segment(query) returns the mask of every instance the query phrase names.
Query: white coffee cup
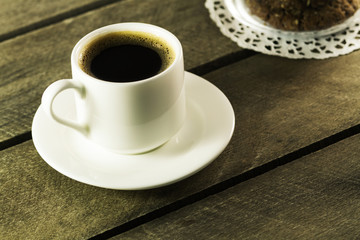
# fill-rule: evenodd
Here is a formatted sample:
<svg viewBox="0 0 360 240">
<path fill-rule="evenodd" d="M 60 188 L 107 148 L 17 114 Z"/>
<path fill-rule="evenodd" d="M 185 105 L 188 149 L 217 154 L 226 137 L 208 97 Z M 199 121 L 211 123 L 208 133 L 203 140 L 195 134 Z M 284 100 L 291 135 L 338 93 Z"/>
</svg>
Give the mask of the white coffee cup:
<svg viewBox="0 0 360 240">
<path fill-rule="evenodd" d="M 89 140 L 110 150 L 125 154 L 136 154 L 146 152 L 159 147 L 173 137 L 182 126 L 186 115 L 184 84 L 184 70 L 182 46 L 179 40 L 170 32 L 162 28 L 153 25 L 141 23 L 119 23 L 98 29 L 84 36 L 75 46 L 71 55 L 72 79 L 59 80 L 51 84 L 45 91 L 42 97 L 42 108 L 52 119 L 81 133 Z M 78 63 L 85 46 L 101 36 L 111 33 L 122 31 L 134 31 L 148 33 L 155 35 L 166 42 L 174 50 L 175 58 L 172 64 L 163 71 L 149 78 L 132 82 L 111 82 L 98 79 L 84 72 Z M 52 107 L 57 95 L 67 89 L 72 89 L 78 92 L 76 100 L 77 121 L 67 119 L 66 116 L 58 116 Z"/>
</svg>

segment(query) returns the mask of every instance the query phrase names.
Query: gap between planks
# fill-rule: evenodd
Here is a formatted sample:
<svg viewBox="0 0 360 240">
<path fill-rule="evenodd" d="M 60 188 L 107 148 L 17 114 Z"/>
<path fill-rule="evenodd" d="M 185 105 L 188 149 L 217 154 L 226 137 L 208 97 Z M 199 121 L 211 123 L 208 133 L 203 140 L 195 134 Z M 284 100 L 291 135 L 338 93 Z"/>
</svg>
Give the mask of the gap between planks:
<svg viewBox="0 0 360 240">
<path fill-rule="evenodd" d="M 24 133 L 0 142 L 0 151 L 4 150 L 8 148 L 12 147 L 30 140 L 32 139 L 32 136 L 31 131 Z"/>
</svg>

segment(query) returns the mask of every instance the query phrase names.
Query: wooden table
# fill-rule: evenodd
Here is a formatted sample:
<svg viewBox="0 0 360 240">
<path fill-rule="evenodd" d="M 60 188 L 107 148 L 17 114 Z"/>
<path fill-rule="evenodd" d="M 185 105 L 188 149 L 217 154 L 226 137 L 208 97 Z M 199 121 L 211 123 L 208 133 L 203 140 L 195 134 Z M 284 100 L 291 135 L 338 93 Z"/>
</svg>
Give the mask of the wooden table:
<svg viewBox="0 0 360 240">
<path fill-rule="evenodd" d="M 0 11 L 0 146 L 0 239 L 198 239 L 358 239 L 360 235 L 360 103 L 360 52 L 325 60 L 293 60 L 265 55 L 242 49 L 223 35 L 211 20 L 203 1 L 176 1 L 90 0 L 38 1 L 36 5 L 26 0 L 2 0 Z M 183 45 L 186 70 L 202 76 L 223 91 L 232 103 L 236 118 L 236 126 L 233 138 L 223 153 L 209 166 L 192 177 L 166 187 L 142 191 L 121 191 L 104 189 L 80 183 L 64 176 L 53 169 L 38 155 L 31 138 L 31 123 L 44 90 L 52 81 L 70 77 L 70 53 L 76 42 L 88 32 L 105 25 L 129 21 L 146 22 L 166 28 L 178 36 Z"/>
</svg>

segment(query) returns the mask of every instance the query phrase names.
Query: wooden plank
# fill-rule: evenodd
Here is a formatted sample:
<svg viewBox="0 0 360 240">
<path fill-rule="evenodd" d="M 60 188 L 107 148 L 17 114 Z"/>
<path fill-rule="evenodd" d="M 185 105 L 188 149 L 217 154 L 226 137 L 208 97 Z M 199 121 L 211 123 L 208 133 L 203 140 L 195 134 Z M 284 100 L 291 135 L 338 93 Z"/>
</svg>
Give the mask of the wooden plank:
<svg viewBox="0 0 360 240">
<path fill-rule="evenodd" d="M 29 141 L 2 151 L 0 157 L 0 239 L 46 239 L 86 239 L 122 224 L 130 220 L 143 215 L 177 201 L 190 194 L 196 193 L 204 184 L 200 185 L 199 178 L 208 181 L 206 173 L 192 177 L 179 183 L 157 189 L 142 191 L 120 191 L 104 189 L 83 184 L 68 178 L 55 171 L 42 160 L 34 148 L 32 141 Z"/>
<path fill-rule="evenodd" d="M 78 183 L 65 177 L 48 167 L 38 155 L 30 141 L 1 152 L 0 161 L 3 173 L 1 177 L 1 195 L 0 210 L 8 215 L 3 221 L 5 239 L 12 233 L 18 239 L 30 234 L 39 234 L 50 237 L 64 234 L 70 238 L 86 238 L 108 230 L 199 192 L 225 180 L 230 179 L 329 135 L 358 123 L 359 119 L 360 100 L 358 94 L 360 85 L 356 77 L 358 69 L 357 64 L 360 52 L 346 56 L 322 61 L 298 61 L 261 55 L 256 56 L 210 73 L 206 77 L 223 90 L 233 104 L 237 123 L 234 136 L 228 147 L 211 165 L 192 177 L 176 184 L 160 189 L 136 192 L 112 191 L 93 187 Z M 54 208 L 52 215 L 47 212 Z M 274 75 L 278 78 L 270 78 Z"/>
<path fill-rule="evenodd" d="M 360 179 L 359 175 L 360 169 L 359 161 L 360 157 L 359 146 L 360 136 L 358 135 L 337 143 L 317 152 L 287 164 L 267 173 L 239 184 L 222 192 L 143 225 L 111 239 L 119 239 L 358 239 L 360 226 Z"/>
<path fill-rule="evenodd" d="M 293 60 L 263 55 L 257 55 L 206 75 L 205 78 L 217 85 L 229 98 L 233 105 L 236 117 L 236 128 L 231 147 L 232 157 L 238 160 L 229 163 L 233 166 L 227 166 L 223 173 L 225 175 L 227 170 L 257 167 L 271 160 L 276 159 L 360 123 L 360 118 L 360 82 L 357 77 L 360 73 L 357 63 L 360 59 L 360 52 L 355 52 L 349 55 L 320 61 L 316 60 Z"/>
<path fill-rule="evenodd" d="M 0 22 L 1 26 L 0 31 L 0 40 L 7 39 L 12 36 L 19 34 L 50 23 L 55 20 L 59 20 L 67 16 L 85 11 L 92 8 L 106 4 L 111 1 L 105 0 L 100 2 L 95 0 L 89 0 L 79 1 L 73 0 L 59 1 L 39 0 L 35 3 L 31 1 L 21 0 L 2 0 L 0 10 Z"/>
<path fill-rule="evenodd" d="M 173 32 L 182 42 L 184 51 L 186 68 L 191 69 L 202 65 L 241 50 L 233 43 L 222 35 L 210 18 L 203 1 L 181 1 L 171 0 L 164 4 L 157 0 L 149 1 L 122 1 L 55 24 L 8 41 L 0 43 L 0 101 L 0 142 L 30 131 L 33 116 L 40 103 L 42 93 L 51 82 L 59 79 L 71 77 L 70 66 L 70 55 L 73 47 L 79 39 L 87 33 L 102 26 L 119 22 L 134 21 L 152 23 L 163 27 Z"/>
</svg>

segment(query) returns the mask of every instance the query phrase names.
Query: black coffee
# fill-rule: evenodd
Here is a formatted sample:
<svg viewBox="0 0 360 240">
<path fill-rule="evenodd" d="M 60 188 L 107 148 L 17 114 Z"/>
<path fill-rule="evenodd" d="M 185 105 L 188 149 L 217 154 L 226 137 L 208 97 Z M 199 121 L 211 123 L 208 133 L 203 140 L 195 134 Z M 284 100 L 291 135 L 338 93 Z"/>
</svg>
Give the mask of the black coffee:
<svg viewBox="0 0 360 240">
<path fill-rule="evenodd" d="M 94 58 L 91 62 L 90 70 L 93 75 L 100 79 L 116 82 L 135 81 L 148 78 L 155 75 L 160 71 L 162 64 L 161 58 L 157 52 L 152 49 L 138 45 L 127 45 L 114 46 L 104 50 Z"/>
<path fill-rule="evenodd" d="M 79 63 L 83 71 L 99 79 L 114 82 L 130 82 L 145 79 L 153 76 L 164 70 L 171 65 L 175 57 L 173 50 L 165 41 L 154 35 L 142 32 L 124 31 L 125 32 L 110 33 L 95 40 L 86 46 L 82 52 Z"/>
</svg>

